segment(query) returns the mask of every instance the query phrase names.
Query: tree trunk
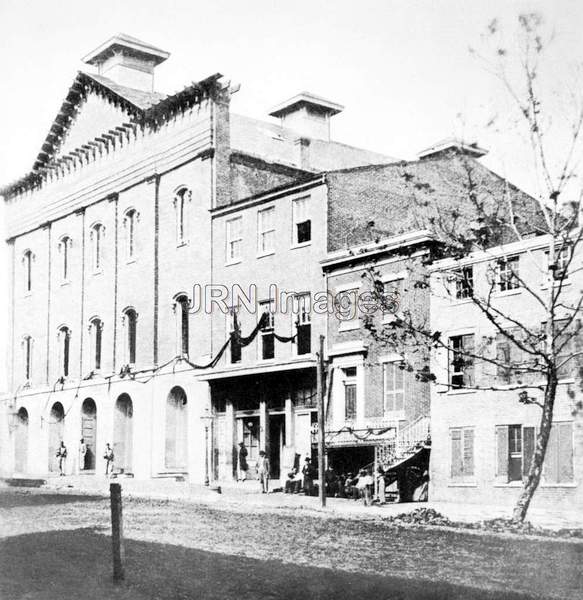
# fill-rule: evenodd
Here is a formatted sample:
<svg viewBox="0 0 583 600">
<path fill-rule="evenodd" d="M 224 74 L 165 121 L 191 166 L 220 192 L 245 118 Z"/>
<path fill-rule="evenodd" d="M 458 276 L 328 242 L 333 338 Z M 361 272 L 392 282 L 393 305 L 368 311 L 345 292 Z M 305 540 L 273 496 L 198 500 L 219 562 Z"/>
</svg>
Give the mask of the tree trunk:
<svg viewBox="0 0 583 600">
<path fill-rule="evenodd" d="M 557 375 L 553 372 L 548 375 L 544 398 L 544 402 L 540 424 L 540 429 L 536 439 L 536 444 L 528 475 L 524 482 L 522 490 L 513 512 L 513 519 L 518 522 L 523 522 L 525 518 L 534 494 L 540 482 L 545 457 L 550 433 L 552 425 L 553 412 L 557 386 Z"/>
</svg>

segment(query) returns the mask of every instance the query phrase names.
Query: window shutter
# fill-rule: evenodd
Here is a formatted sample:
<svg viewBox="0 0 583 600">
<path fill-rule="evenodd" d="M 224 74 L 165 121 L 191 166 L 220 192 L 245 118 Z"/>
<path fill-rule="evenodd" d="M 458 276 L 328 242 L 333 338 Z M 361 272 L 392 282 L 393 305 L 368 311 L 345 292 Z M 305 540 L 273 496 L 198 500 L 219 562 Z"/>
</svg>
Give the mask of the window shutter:
<svg viewBox="0 0 583 600">
<path fill-rule="evenodd" d="M 462 433 L 461 429 L 451 429 L 451 475 L 452 479 L 458 479 L 462 477 L 463 473 L 462 450 Z"/>
<path fill-rule="evenodd" d="M 562 483 L 573 481 L 573 430 L 572 423 L 569 422 L 559 423 L 553 427 L 558 428 L 559 448 L 558 457 L 558 471 L 559 481 Z"/>
<path fill-rule="evenodd" d="M 475 359 L 470 356 L 463 356 L 464 366 L 464 386 L 471 386 L 475 385 L 476 378 L 475 377 Z M 463 349 L 470 354 L 474 354 L 474 334 L 463 335 Z"/>
<path fill-rule="evenodd" d="M 463 471 L 464 475 L 469 476 L 474 476 L 474 430 L 469 428 L 463 430 Z"/>
<path fill-rule="evenodd" d="M 534 452 L 535 446 L 535 427 L 523 427 L 523 475 L 525 478 L 528 474 L 531 464 Z"/>
<path fill-rule="evenodd" d="M 549 438 L 544 463 L 544 470 L 543 472 L 544 480 L 549 483 L 558 483 L 559 479 L 558 459 L 559 441 L 559 428 L 558 424 L 553 423 L 552 426 Z"/>
<path fill-rule="evenodd" d="M 496 426 L 497 457 L 497 467 L 496 476 L 502 479 L 506 482 L 508 481 L 508 426 L 504 425 L 505 426 Z"/>
</svg>

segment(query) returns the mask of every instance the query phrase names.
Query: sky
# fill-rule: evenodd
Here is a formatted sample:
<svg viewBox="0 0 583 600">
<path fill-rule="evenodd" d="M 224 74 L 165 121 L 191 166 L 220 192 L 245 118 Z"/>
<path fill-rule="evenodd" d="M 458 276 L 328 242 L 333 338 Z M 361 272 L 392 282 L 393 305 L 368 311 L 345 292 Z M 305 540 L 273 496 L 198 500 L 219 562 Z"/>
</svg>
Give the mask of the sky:
<svg viewBox="0 0 583 600">
<path fill-rule="evenodd" d="M 528 191 L 535 191 L 523 139 L 509 125 L 508 104 L 499 82 L 468 49 L 480 46 L 482 35 L 493 18 L 510 27 L 521 12 L 540 11 L 556 33 L 552 71 L 559 73 L 567 60 L 583 60 L 583 3 L 577 0 L 524 1 L 520 0 L 297 0 L 293 2 L 273 0 L 165 0 L 82 1 L 0 0 L 0 72 L 3 92 L 0 96 L 3 132 L 0 148 L 0 186 L 28 173 L 77 70 L 92 70 L 79 59 L 116 33 L 125 32 L 172 53 L 170 59 L 156 69 L 156 89 L 169 94 L 218 71 L 242 87 L 232 100 L 232 111 L 267 120 L 269 108 L 305 89 L 346 106 L 344 111 L 332 119 L 332 138 L 404 159 L 414 159 L 419 151 L 452 134 L 478 143 L 491 151 L 482 161 Z M 0 289 L 6 289 L 5 268 L 0 270 Z M 6 338 L 6 324 L 0 323 L 0 337 Z M 6 314 L 6 299 L 2 297 L 1 314 Z M 0 390 L 6 386 L 0 374 Z M 494 116 L 496 125 L 488 126 Z"/>
</svg>

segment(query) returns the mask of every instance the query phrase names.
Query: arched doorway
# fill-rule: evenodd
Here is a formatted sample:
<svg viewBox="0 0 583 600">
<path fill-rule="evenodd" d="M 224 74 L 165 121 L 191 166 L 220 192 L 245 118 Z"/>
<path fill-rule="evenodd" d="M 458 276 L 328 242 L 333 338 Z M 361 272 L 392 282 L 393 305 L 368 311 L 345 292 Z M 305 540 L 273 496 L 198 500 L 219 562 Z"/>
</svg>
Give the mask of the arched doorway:
<svg viewBox="0 0 583 600">
<path fill-rule="evenodd" d="M 97 424 L 96 405 L 92 398 L 86 398 L 82 404 L 81 419 L 81 438 L 83 439 L 87 449 L 85 457 L 85 464 L 80 466 L 80 470 L 93 471 L 96 467 L 96 454 L 97 450 L 96 439 Z"/>
<path fill-rule="evenodd" d="M 167 397 L 166 408 L 166 430 L 165 453 L 165 468 L 169 470 L 182 471 L 187 471 L 187 397 L 185 392 L 181 387 L 175 386 L 170 392 Z"/>
<path fill-rule="evenodd" d="M 18 411 L 16 418 L 15 443 L 15 472 L 20 473 L 27 473 L 28 449 L 28 432 L 29 418 L 27 410 L 22 406 Z"/>
<path fill-rule="evenodd" d="M 49 423 L 49 449 L 48 447 L 49 456 L 48 467 L 50 472 L 55 472 L 59 471 L 58 462 L 56 455 L 61 442 L 63 440 L 64 424 L 64 419 L 65 415 L 63 406 L 59 401 L 53 404 L 50 412 Z"/>
<path fill-rule="evenodd" d="M 128 473 L 132 472 L 133 427 L 133 406 L 132 401 L 129 395 L 124 393 L 119 396 L 116 402 L 114 420 L 114 445 L 113 449 L 114 455 L 114 464 L 116 469 Z"/>
</svg>

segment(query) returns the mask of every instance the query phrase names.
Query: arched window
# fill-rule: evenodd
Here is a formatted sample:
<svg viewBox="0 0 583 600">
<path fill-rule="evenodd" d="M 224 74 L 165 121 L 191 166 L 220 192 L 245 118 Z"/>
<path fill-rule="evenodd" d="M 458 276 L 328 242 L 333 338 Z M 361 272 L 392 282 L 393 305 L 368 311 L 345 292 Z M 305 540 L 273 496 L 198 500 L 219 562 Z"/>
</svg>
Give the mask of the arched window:
<svg viewBox="0 0 583 600">
<path fill-rule="evenodd" d="M 61 257 L 61 276 L 63 280 L 68 280 L 69 276 L 70 262 L 70 250 L 72 242 L 70 237 L 66 236 L 63 236 L 60 241 L 58 246 Z"/>
<path fill-rule="evenodd" d="M 30 250 L 25 250 L 23 257 L 24 273 L 25 291 L 30 292 L 32 289 L 32 269 L 33 255 Z"/>
<path fill-rule="evenodd" d="M 92 226 L 90 233 L 92 260 L 92 267 L 94 272 L 100 271 L 102 267 L 102 245 L 104 233 L 104 228 L 101 223 L 97 223 Z"/>
<path fill-rule="evenodd" d="M 176 217 L 176 231 L 177 245 L 182 245 L 188 243 L 189 239 L 189 217 L 191 197 L 192 197 L 191 192 L 188 188 L 184 187 L 175 192 L 174 202 Z"/>
<path fill-rule="evenodd" d="M 139 218 L 138 212 L 133 208 L 126 211 L 124 218 L 124 225 L 126 233 L 126 257 L 128 261 L 134 258 L 136 254 L 137 232 L 137 225 Z"/>
<path fill-rule="evenodd" d="M 133 308 L 129 308 L 124 311 L 124 322 L 126 330 L 126 352 L 127 364 L 132 365 L 136 363 L 136 350 L 137 328 L 137 313 Z"/>
<path fill-rule="evenodd" d="M 175 310 L 176 318 L 177 346 L 177 351 L 183 355 L 181 356 L 188 356 L 189 352 L 189 314 L 190 302 L 187 296 L 183 294 L 176 297 L 174 306 Z"/>
<path fill-rule="evenodd" d="M 69 375 L 70 356 L 70 346 L 71 330 L 66 326 L 61 326 L 58 333 L 59 353 L 59 361 L 61 368 L 61 376 L 66 377 Z"/>
<path fill-rule="evenodd" d="M 24 378 L 26 382 L 30 381 L 32 377 L 32 352 L 33 340 L 31 336 L 25 335 L 22 342 L 23 348 L 24 374 Z"/>
<path fill-rule="evenodd" d="M 97 371 L 101 369 L 102 341 L 103 322 L 98 317 L 94 317 L 90 322 L 90 338 L 91 348 L 92 370 Z"/>
</svg>

